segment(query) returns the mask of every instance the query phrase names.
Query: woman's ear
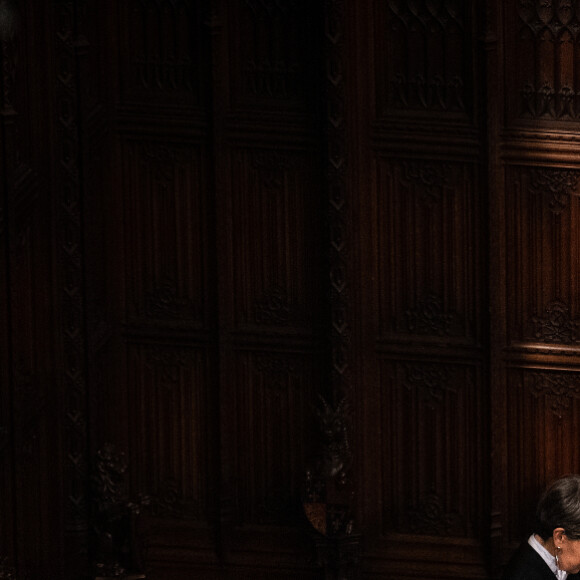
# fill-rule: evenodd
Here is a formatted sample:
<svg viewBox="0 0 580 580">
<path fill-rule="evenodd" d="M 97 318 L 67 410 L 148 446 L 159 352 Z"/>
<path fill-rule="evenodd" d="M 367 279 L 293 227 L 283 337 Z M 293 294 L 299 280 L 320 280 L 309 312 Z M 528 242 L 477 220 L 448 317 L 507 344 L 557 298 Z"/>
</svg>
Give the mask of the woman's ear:
<svg viewBox="0 0 580 580">
<path fill-rule="evenodd" d="M 560 528 L 555 528 L 553 531 L 553 538 L 554 544 L 558 547 L 563 542 L 563 538 L 566 536 L 564 528 L 558 527 Z"/>
</svg>

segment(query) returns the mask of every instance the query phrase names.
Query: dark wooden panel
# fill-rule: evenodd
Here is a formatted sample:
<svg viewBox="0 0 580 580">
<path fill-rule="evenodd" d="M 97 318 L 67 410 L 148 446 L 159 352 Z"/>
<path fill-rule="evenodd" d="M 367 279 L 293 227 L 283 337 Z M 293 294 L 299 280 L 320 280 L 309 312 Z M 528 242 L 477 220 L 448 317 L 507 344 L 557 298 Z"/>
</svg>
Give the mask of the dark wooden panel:
<svg viewBox="0 0 580 580">
<path fill-rule="evenodd" d="M 11 318 L 10 330 L 12 361 L 11 367 L 14 459 L 13 481 L 18 482 L 13 499 L 18 518 L 14 533 L 18 544 L 18 565 L 44 579 L 46 574 L 59 574 L 60 564 L 54 561 L 54 554 L 59 552 L 61 537 L 51 533 L 64 508 L 59 493 L 62 480 L 59 444 L 61 433 L 61 423 L 53 419 L 57 411 L 58 391 L 53 369 L 53 338 L 50 324 L 53 314 L 51 300 L 51 245 L 44 242 L 50 238 L 50 221 L 45 218 L 49 212 L 48 199 L 37 196 L 28 196 L 18 199 L 18 193 L 13 192 L 19 203 L 26 199 L 29 203 L 9 204 L 10 223 L 9 230 L 10 247 L 8 257 L 9 269 L 9 299 Z M 52 478 L 42 478 L 41 473 L 52 473 Z"/>
<path fill-rule="evenodd" d="M 571 131 L 576 122 L 577 90 L 576 54 L 578 49 L 576 8 L 568 3 L 522 2 L 509 7 L 494 3 L 491 9 L 493 27 L 490 37 L 494 60 L 490 62 L 491 68 L 500 71 L 499 81 L 490 92 L 490 149 L 492 156 L 489 170 L 491 219 L 490 244 L 492 328 L 491 335 L 492 391 L 492 450 L 494 461 L 491 477 L 492 497 L 493 561 L 497 566 L 509 556 L 514 545 L 529 533 L 530 518 L 538 493 L 553 478 L 577 468 L 572 450 L 561 451 L 558 441 L 565 425 L 573 431 L 574 418 L 565 418 L 560 405 L 564 405 L 575 418 L 575 375 L 578 358 L 576 327 L 578 312 L 578 242 L 575 224 L 578 211 L 575 134 Z"/>
<path fill-rule="evenodd" d="M 320 34 L 320 13 L 316 6 L 306 0 L 283 0 L 275 2 L 266 2 L 262 0 L 237 0 L 228 4 L 226 17 L 228 53 L 227 72 L 227 85 L 229 96 L 229 106 L 235 110 L 252 111 L 260 116 L 271 111 L 278 115 L 298 112 L 312 114 L 311 104 L 316 93 L 314 89 L 320 86 L 317 77 L 319 60 L 312 55 Z"/>
<path fill-rule="evenodd" d="M 1 152 L 3 180 L 0 184 L 0 274 L 2 282 L 0 284 L 0 328 L 5 329 L 0 335 L 0 500 L 0 544 L 1 548 L 0 558 L 14 565 L 16 556 L 14 531 L 15 521 L 15 507 L 14 470 L 13 385 L 11 377 L 11 371 L 12 361 L 11 357 L 12 347 L 11 342 L 12 338 L 6 330 L 11 328 L 10 292 L 9 243 L 7 228 L 7 189 L 8 183 L 6 179 L 7 156 L 6 143 L 3 143 Z M 6 108 L 3 101 L 2 110 L 6 118 Z"/>
<path fill-rule="evenodd" d="M 322 275 L 320 269 L 323 256 L 324 229 L 320 221 L 322 200 L 319 188 L 319 168 L 316 156 L 312 156 L 309 151 L 276 150 L 242 150 L 231 153 L 231 193 L 222 211 L 231 216 L 231 223 L 226 226 L 229 234 L 228 262 L 232 265 L 227 279 L 232 290 L 229 301 L 235 330 L 268 330 L 298 332 L 310 334 L 319 321 L 322 295 L 321 291 Z"/>
<path fill-rule="evenodd" d="M 180 329 L 207 331 L 211 322 L 213 307 L 209 290 L 209 275 L 208 266 L 211 244 L 208 235 L 211 225 L 208 221 L 211 211 L 209 196 L 207 159 L 204 145 L 196 144 L 188 145 L 168 142 L 123 140 L 120 153 L 123 165 L 121 180 L 123 191 L 123 239 L 125 300 L 126 320 L 133 326 L 162 326 Z"/>
<path fill-rule="evenodd" d="M 79 21 L 74 2 L 65 0 L 51 15 L 51 50 L 54 55 L 51 68 L 53 97 L 58 106 L 51 110 L 51 159 L 52 213 L 54 221 L 54 275 L 56 312 L 53 330 L 58 337 L 57 355 L 61 393 L 60 409 L 64 434 L 62 448 L 63 494 L 66 507 L 63 522 L 65 543 L 67 547 L 66 557 L 62 563 L 67 576 L 80 575 L 87 570 L 89 500 L 87 490 L 89 474 L 88 447 L 86 349 L 84 258 L 83 243 L 81 135 L 83 124 L 77 59 L 82 46 Z"/>
<path fill-rule="evenodd" d="M 401 115 L 412 123 L 423 117 L 436 122 L 442 122 L 444 118 L 468 120 L 473 115 L 477 97 L 476 92 L 475 70 L 473 64 L 476 46 L 476 4 L 472 2 L 459 2 L 452 0 L 436 3 L 424 2 L 412 3 L 393 0 L 388 2 L 375 2 L 373 15 L 375 60 L 374 79 L 376 83 L 376 114 L 378 118 L 395 118 Z"/>
<path fill-rule="evenodd" d="M 118 76 L 110 79 L 118 89 L 118 104 L 123 107 L 147 110 L 157 115 L 164 111 L 168 113 L 186 109 L 199 109 L 205 105 L 205 67 L 203 61 L 208 58 L 205 49 L 205 34 L 204 21 L 208 16 L 205 1 L 132 0 L 110 9 L 116 11 L 114 26 L 117 50 L 110 72 L 116 72 Z"/>
<path fill-rule="evenodd" d="M 130 403 L 128 421 L 130 448 L 128 454 L 134 495 L 144 493 L 155 497 L 153 510 L 156 515 L 207 522 L 215 507 L 216 497 L 215 476 L 215 464 L 218 436 L 215 423 L 216 412 L 215 369 L 211 359 L 211 352 L 186 346 L 129 343 L 127 359 L 127 392 Z"/>
<path fill-rule="evenodd" d="M 552 346 L 560 345 L 575 346 L 580 339 L 577 331 L 580 308 L 580 290 L 577 273 L 580 268 L 579 239 L 575 224 L 580 216 L 580 199 L 578 195 L 578 172 L 572 169 L 553 167 L 509 167 L 506 172 L 505 223 L 506 262 L 507 266 L 508 339 L 510 344 L 543 347 L 546 351 Z"/>
<path fill-rule="evenodd" d="M 363 122 L 353 126 L 357 167 L 350 181 L 357 194 L 353 237 L 361 264 L 361 303 L 353 306 L 354 317 L 361 329 L 353 348 L 361 358 L 355 403 L 361 409 L 357 429 L 362 477 L 359 481 L 368 546 L 362 566 L 366 577 L 407 577 L 409 572 L 429 578 L 487 578 L 489 562 L 486 555 L 490 462 L 489 458 L 488 275 L 488 227 L 484 139 L 480 41 L 483 29 L 482 5 L 474 2 L 370 2 L 362 2 L 357 13 L 362 21 L 355 30 L 357 48 L 358 110 L 347 110 Z M 364 100 L 368 86 L 372 99 Z"/>
<path fill-rule="evenodd" d="M 508 123 L 553 130 L 557 127 L 574 126 L 579 116 L 579 86 L 577 61 L 580 49 L 579 28 L 579 17 L 573 2 L 547 3 L 536 1 L 516 3 L 506 11 L 505 22 L 506 54 L 506 80 L 508 84 Z"/>
<path fill-rule="evenodd" d="M 507 496 L 506 533 L 507 540 L 518 542 L 530 528 L 536 498 L 546 483 L 566 473 L 574 473 L 580 471 L 580 462 L 573 443 L 579 435 L 578 428 L 580 417 L 580 385 L 577 368 L 554 368 L 530 365 L 525 368 L 509 368 L 508 375 L 506 430 L 507 448 L 506 454 L 507 476 L 511 481 L 517 479 L 518 486 L 509 486 Z"/>
<path fill-rule="evenodd" d="M 382 340 L 397 341 L 454 343 L 474 346 L 482 344 L 482 308 L 484 296 L 481 286 L 484 274 L 482 267 L 484 222 L 481 218 L 482 198 L 478 183 L 478 168 L 443 162 L 408 160 L 395 161 L 379 158 L 377 162 L 377 209 L 374 227 L 377 233 L 376 258 L 377 302 L 379 318 L 379 335 Z"/>
<path fill-rule="evenodd" d="M 458 537 L 480 539 L 485 535 L 485 476 L 487 472 L 486 447 L 483 436 L 486 424 L 485 380 L 481 367 L 449 361 L 445 362 L 440 359 L 421 361 L 411 359 L 394 361 L 384 358 L 381 362 L 382 453 L 380 459 L 383 514 L 382 518 L 385 531 L 441 537 Z"/>
<path fill-rule="evenodd" d="M 50 188 L 45 183 L 50 158 L 46 154 L 48 127 L 45 104 L 36 95 L 47 95 L 48 30 L 35 32 L 18 26 L 14 37 L 2 39 L 2 212 L 2 314 L 2 374 L 0 379 L 2 439 L 2 488 L 8 502 L 2 510 L 2 557 L 24 573 L 40 578 L 58 577 L 62 574 L 61 556 L 63 543 L 59 528 L 64 507 L 60 492 L 62 488 L 62 456 L 59 446 L 62 430 L 58 412 L 59 388 L 54 369 L 55 338 L 51 325 L 54 318 L 53 256 Z M 21 18 L 31 17 L 31 7 L 22 7 Z M 11 537 L 4 537 L 10 528 Z M 42 20 L 42 9 L 37 16 Z"/>
<path fill-rule="evenodd" d="M 272 352 L 243 349 L 235 354 L 232 379 L 227 394 L 229 412 L 226 420 L 230 427 L 223 435 L 229 445 L 226 449 L 224 459 L 229 464 L 234 485 L 236 520 L 248 524 L 281 524 L 296 523 L 300 511 L 300 495 L 308 459 L 312 454 L 313 419 L 312 403 L 321 378 L 320 362 L 309 353 L 276 351 Z"/>
</svg>

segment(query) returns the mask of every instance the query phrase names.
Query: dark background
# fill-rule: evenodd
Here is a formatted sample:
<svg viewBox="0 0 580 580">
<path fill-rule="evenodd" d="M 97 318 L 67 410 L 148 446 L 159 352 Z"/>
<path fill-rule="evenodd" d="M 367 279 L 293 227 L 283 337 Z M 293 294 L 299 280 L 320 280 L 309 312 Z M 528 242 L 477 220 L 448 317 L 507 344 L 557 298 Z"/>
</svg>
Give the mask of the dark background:
<svg viewBox="0 0 580 580">
<path fill-rule="evenodd" d="M 515 545 L 529 533 L 529 517 L 539 491 L 551 478 L 580 469 L 580 286 L 579 122 L 580 118 L 580 8 L 577 1 L 429 0 L 100 0 L 28 2 L 12 2 L 21 19 L 14 37 L 5 36 L 1 47 L 0 318 L 0 562 L 31 579 L 86 579 L 94 551 L 92 478 L 100 451 L 110 444 L 126 457 L 125 487 L 128 498 L 146 494 L 156 499 L 140 520 L 148 578 L 322 578 L 312 538 L 299 510 L 305 470 L 320 438 L 315 409 L 320 396 L 335 403 L 343 399 L 352 464 L 354 530 L 362 537 L 354 574 L 367 578 L 481 579 L 494 577 Z"/>
</svg>

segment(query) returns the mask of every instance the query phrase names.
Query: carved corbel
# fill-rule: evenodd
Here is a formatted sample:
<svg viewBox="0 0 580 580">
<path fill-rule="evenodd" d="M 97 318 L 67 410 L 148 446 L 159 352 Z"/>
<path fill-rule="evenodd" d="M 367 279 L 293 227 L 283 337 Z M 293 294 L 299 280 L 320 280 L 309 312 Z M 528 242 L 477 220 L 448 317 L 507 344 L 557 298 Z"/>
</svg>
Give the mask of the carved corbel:
<svg viewBox="0 0 580 580">
<path fill-rule="evenodd" d="M 111 445 L 107 445 L 97 453 L 96 469 L 93 478 L 93 495 L 95 507 L 94 518 L 94 532 L 96 544 L 94 565 L 96 574 L 95 580 L 123 579 L 128 580 L 147 578 L 142 571 L 142 560 L 137 538 L 137 520 L 142 507 L 149 504 L 149 498 L 144 496 L 132 501 L 126 496 L 124 476 L 127 468 L 124 454 Z"/>
</svg>

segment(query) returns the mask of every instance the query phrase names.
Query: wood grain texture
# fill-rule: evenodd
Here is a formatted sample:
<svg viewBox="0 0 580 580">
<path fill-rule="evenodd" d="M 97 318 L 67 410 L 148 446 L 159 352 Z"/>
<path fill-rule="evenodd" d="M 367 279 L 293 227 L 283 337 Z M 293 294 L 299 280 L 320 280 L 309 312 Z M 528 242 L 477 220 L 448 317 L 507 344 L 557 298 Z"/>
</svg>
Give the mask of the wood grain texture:
<svg viewBox="0 0 580 580">
<path fill-rule="evenodd" d="M 318 396 L 347 400 L 354 522 L 365 538 L 357 573 L 365 577 L 494 578 L 527 527 L 537 493 L 554 476 L 579 469 L 571 441 L 577 440 L 580 303 L 578 217 L 578 14 L 573 2 L 417 0 L 308 1 L 304 0 L 132 0 L 126 3 L 64 0 L 50 9 L 21 2 L 20 34 L 1 44 L 0 317 L 0 558 L 33 578 L 79 579 L 91 566 L 92 476 L 96 451 L 111 443 L 128 456 L 127 489 L 133 497 L 150 496 L 139 526 L 151 578 L 320 577 L 323 573 L 300 507 L 305 471 L 325 435 L 316 429 Z"/>
</svg>

